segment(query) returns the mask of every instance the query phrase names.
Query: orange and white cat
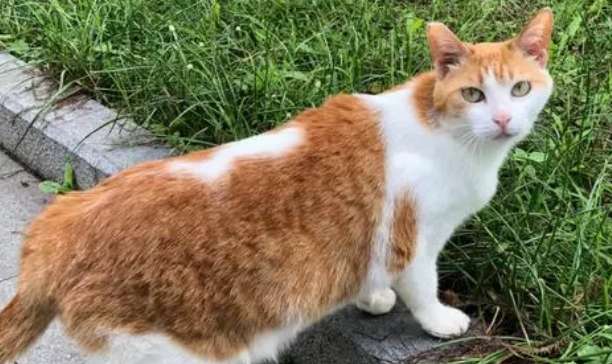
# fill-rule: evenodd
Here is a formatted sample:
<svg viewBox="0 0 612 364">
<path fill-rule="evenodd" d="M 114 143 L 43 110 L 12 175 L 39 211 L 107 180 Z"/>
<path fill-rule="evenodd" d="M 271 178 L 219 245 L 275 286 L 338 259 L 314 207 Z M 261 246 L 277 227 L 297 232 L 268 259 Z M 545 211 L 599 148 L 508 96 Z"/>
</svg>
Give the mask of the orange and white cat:
<svg viewBox="0 0 612 364">
<path fill-rule="evenodd" d="M 552 11 L 543 8 L 516 38 L 496 43 L 465 44 L 441 23 L 429 23 L 427 34 L 435 69 L 379 95 L 335 95 L 320 107 L 307 110 L 284 125 L 265 134 L 180 157 L 138 165 L 110 178 L 91 190 L 59 197 L 30 225 L 23 247 L 18 293 L 0 315 L 0 362 L 4 363 L 27 349 L 57 316 L 67 332 L 93 360 L 103 363 L 254 363 L 275 357 L 302 329 L 344 305 L 356 302 L 361 309 L 378 315 L 390 311 L 398 294 L 424 329 L 432 335 L 445 338 L 461 335 L 468 329 L 470 318 L 459 310 L 441 303 L 437 296 L 436 258 L 455 228 L 490 201 L 496 190 L 498 171 L 511 148 L 528 134 L 552 92 L 553 83 L 545 67 L 552 28 Z"/>
</svg>

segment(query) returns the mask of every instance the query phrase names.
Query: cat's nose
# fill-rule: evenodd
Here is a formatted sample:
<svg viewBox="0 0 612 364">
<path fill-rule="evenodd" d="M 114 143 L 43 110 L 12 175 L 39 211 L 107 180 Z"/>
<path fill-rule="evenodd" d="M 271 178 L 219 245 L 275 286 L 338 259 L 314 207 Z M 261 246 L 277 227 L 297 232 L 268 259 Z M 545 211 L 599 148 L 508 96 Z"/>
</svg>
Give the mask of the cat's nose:
<svg viewBox="0 0 612 364">
<path fill-rule="evenodd" d="M 498 113 L 500 114 L 496 114 L 493 118 L 493 122 L 499 126 L 502 130 L 503 131 L 505 131 L 507 127 L 511 120 L 511 116 L 509 114 L 503 113 Z"/>
</svg>

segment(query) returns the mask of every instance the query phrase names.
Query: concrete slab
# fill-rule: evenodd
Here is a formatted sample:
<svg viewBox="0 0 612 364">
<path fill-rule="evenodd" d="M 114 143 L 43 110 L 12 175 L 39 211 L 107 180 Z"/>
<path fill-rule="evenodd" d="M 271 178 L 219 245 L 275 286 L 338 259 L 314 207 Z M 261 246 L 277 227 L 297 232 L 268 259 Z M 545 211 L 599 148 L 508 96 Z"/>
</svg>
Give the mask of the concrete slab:
<svg viewBox="0 0 612 364">
<path fill-rule="evenodd" d="M 17 271 L 19 248 L 23 227 L 27 224 L 29 218 L 38 212 L 47 199 L 38 189 L 38 180 L 4 154 L 0 152 L 0 281 L 17 275 Z"/>
<path fill-rule="evenodd" d="M 50 198 L 38 190 L 39 180 L 26 171 L 0 150 L 0 307 L 4 307 L 10 300 L 14 294 L 16 287 L 22 232 L 29 222 L 43 207 Z M 65 338 L 58 324 L 54 323 L 51 327 L 33 348 L 22 358 L 17 361 L 18 364 L 80 364 L 84 362 L 78 354 L 74 346 Z"/>
</svg>

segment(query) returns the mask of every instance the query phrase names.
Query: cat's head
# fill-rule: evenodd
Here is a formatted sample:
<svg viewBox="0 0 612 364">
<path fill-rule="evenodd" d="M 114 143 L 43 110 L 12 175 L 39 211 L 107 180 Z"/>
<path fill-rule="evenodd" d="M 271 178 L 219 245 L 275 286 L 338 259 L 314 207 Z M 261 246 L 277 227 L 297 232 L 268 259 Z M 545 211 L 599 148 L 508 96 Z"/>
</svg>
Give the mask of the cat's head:
<svg viewBox="0 0 612 364">
<path fill-rule="evenodd" d="M 526 136 L 532 128 L 537 116 L 544 106 L 552 92 L 553 82 L 546 68 L 553 21 L 552 11 L 547 8 L 538 12 L 517 37 L 502 42 L 473 44 L 462 42 L 442 23 L 429 23 L 426 31 L 437 79 L 433 91 L 433 106 L 440 124 L 464 141 L 474 141 L 493 144 L 517 142 Z"/>
</svg>

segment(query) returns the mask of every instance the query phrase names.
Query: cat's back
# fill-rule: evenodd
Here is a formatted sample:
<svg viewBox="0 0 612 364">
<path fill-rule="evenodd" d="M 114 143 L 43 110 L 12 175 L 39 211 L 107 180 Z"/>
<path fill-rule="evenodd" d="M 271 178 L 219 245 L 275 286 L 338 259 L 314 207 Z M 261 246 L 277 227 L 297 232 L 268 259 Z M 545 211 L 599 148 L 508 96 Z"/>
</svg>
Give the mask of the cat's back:
<svg viewBox="0 0 612 364">
<path fill-rule="evenodd" d="M 128 169 L 110 178 L 91 190 L 60 196 L 33 224 L 33 233 L 50 219 L 61 227 L 78 229 L 81 236 L 89 231 L 100 235 L 106 232 L 119 240 L 142 237 L 142 233 L 161 236 L 171 233 L 186 238 L 198 226 L 209 234 L 231 235 L 229 231 L 221 231 L 220 226 L 243 226 L 230 232 L 237 235 L 247 226 L 251 236 L 253 227 L 260 227 L 259 233 L 285 228 L 297 228 L 301 225 L 315 226 L 324 222 L 330 225 L 323 230 L 344 225 L 338 220 L 343 214 L 340 210 L 355 211 L 354 219 L 374 219 L 383 194 L 385 176 L 384 147 L 377 115 L 356 96 L 340 95 L 330 99 L 320 107 L 307 110 L 285 125 L 265 133 L 224 145 L 174 158 L 142 164 Z M 69 224 L 72 219 L 78 219 L 80 224 Z"/>
<path fill-rule="evenodd" d="M 255 197 L 273 205 L 292 201 L 267 199 L 266 195 L 282 196 L 300 191 L 310 191 L 313 198 L 324 198 L 326 194 L 353 195 L 352 201 L 367 197 L 367 190 L 380 194 L 380 188 L 384 180 L 384 147 L 377 118 L 369 107 L 356 97 L 348 95 L 339 95 L 331 98 L 320 107 L 306 110 L 284 125 L 265 133 L 224 145 L 174 158 L 142 164 L 125 170 L 89 190 L 58 197 L 37 220 L 48 218 L 69 218 L 76 214 L 85 219 L 89 214 L 100 218 L 102 211 L 114 208 L 113 214 L 104 217 L 122 222 L 121 215 L 152 214 L 160 211 L 147 211 L 146 206 L 166 207 L 170 210 L 178 206 L 196 205 L 202 208 L 220 203 L 226 204 L 224 211 L 228 211 L 231 207 L 226 203 L 241 200 L 247 203 Z"/>
</svg>

